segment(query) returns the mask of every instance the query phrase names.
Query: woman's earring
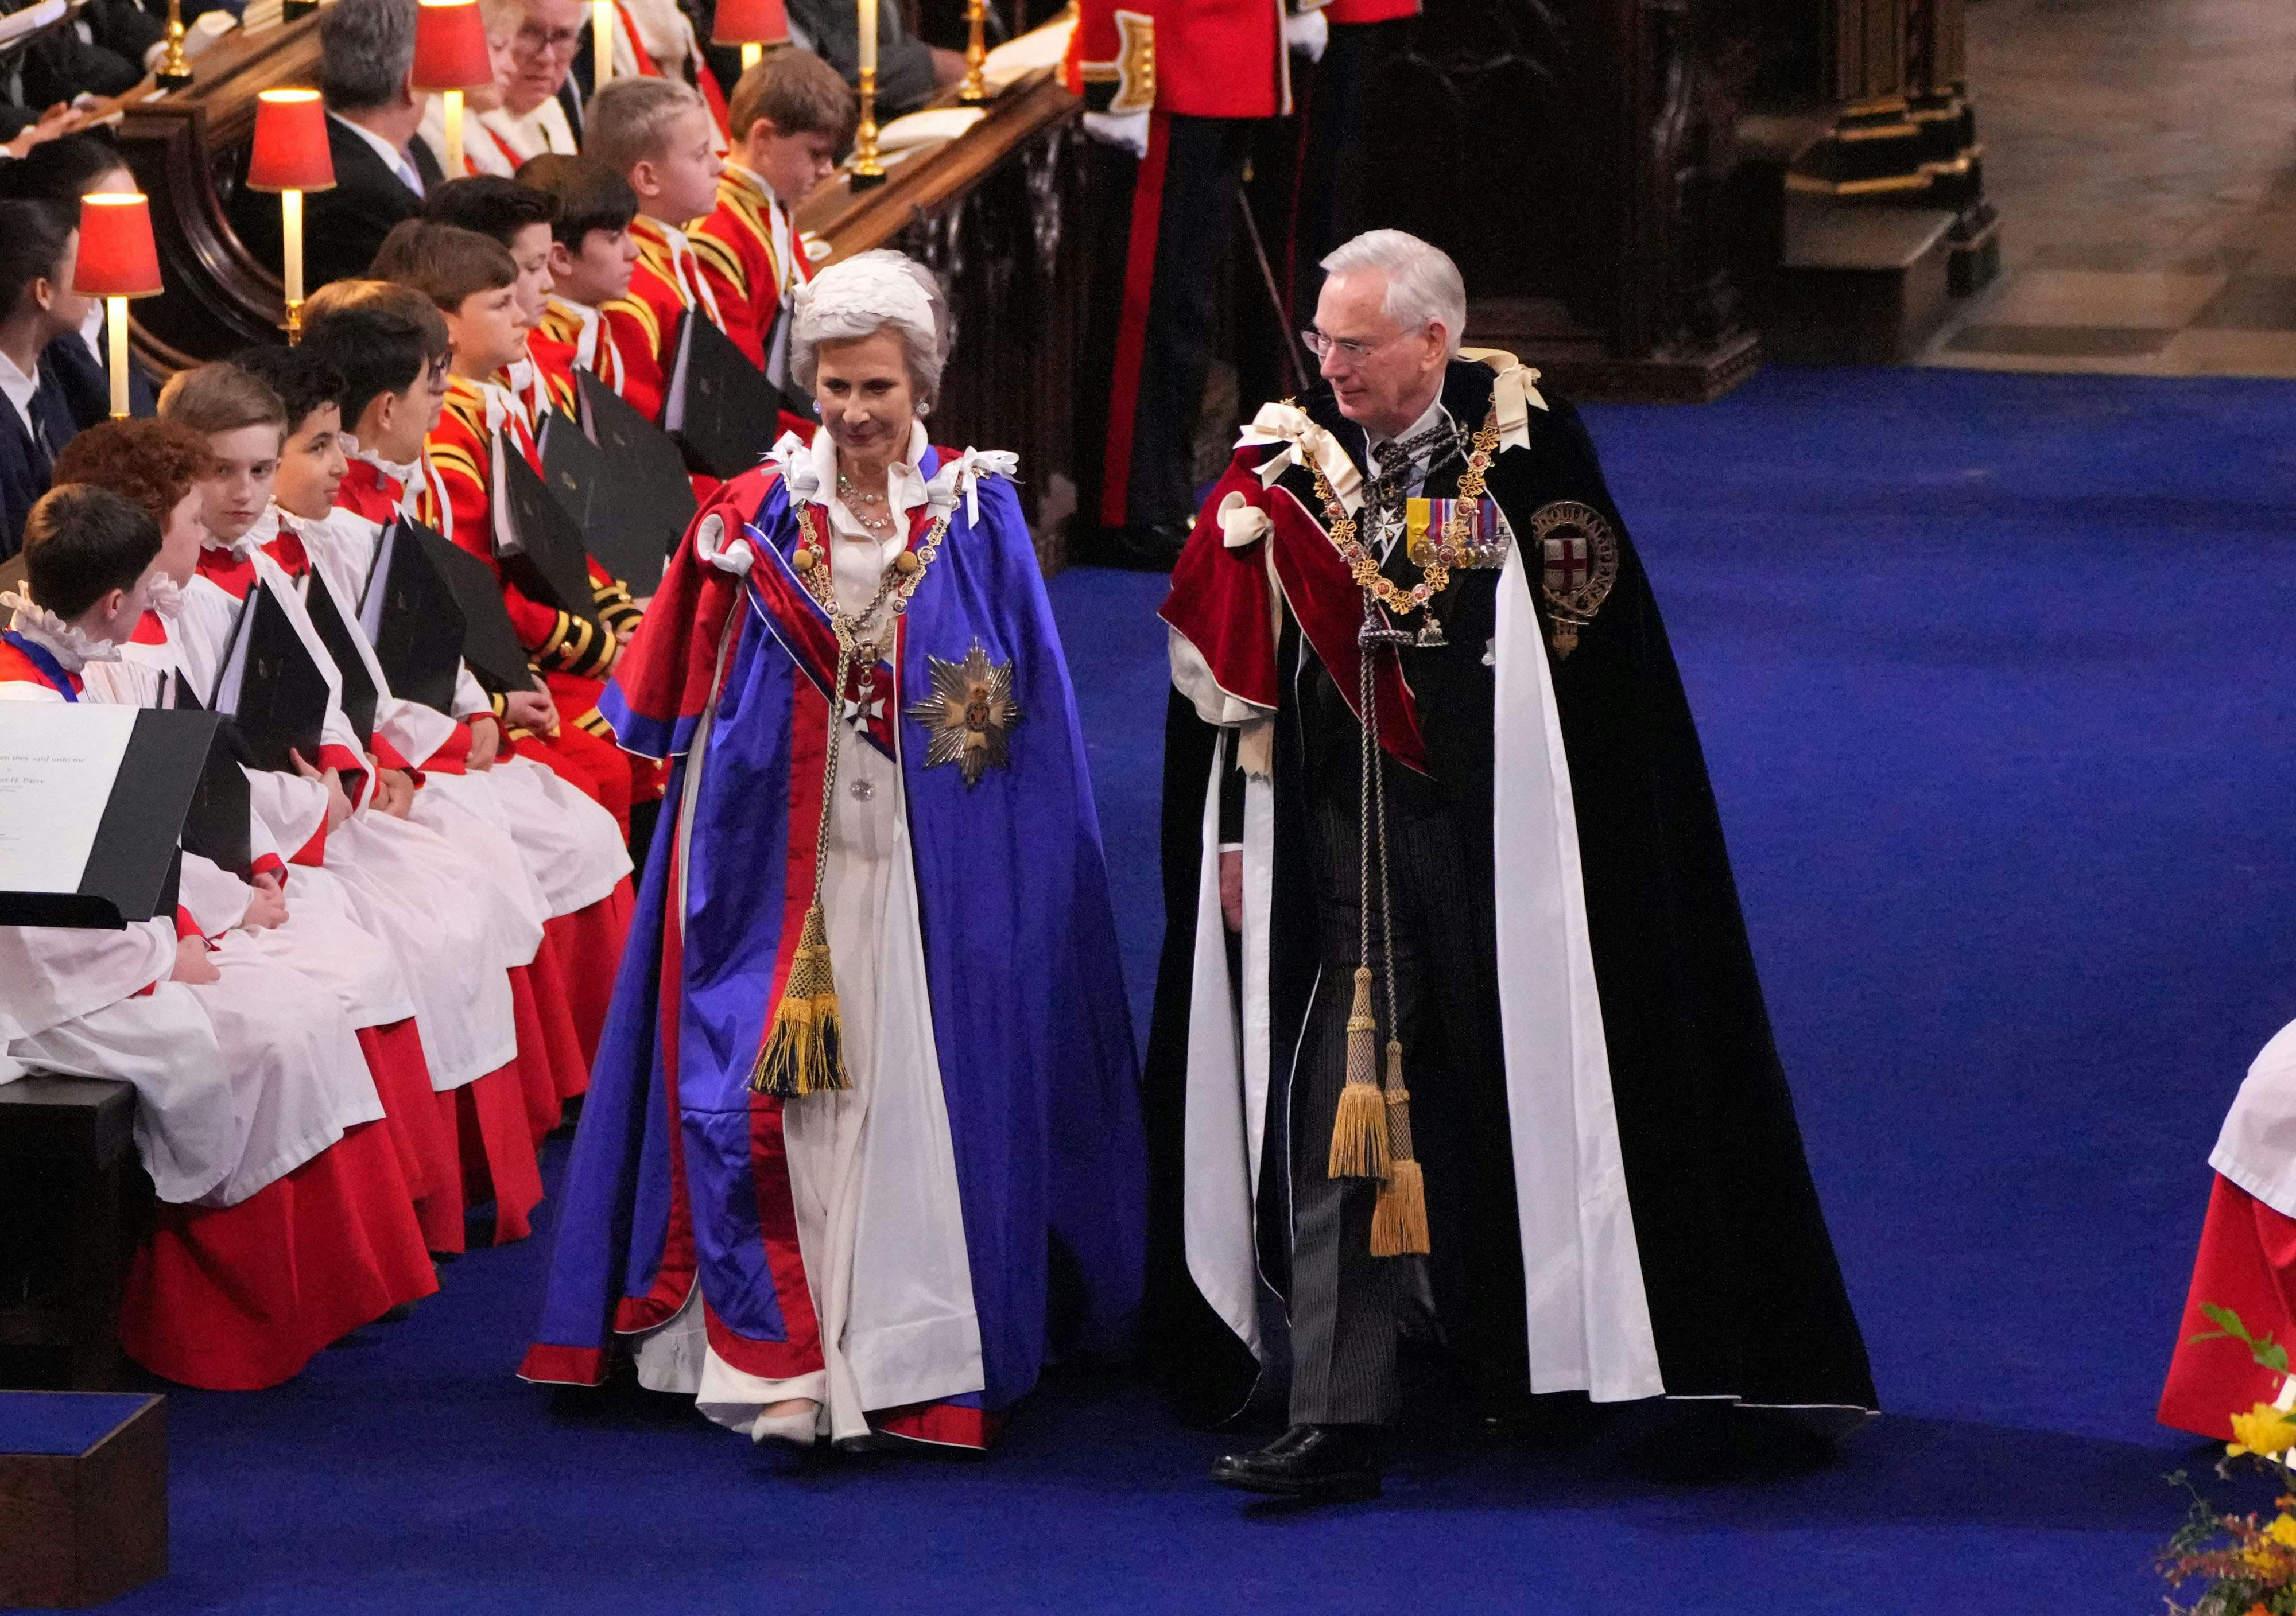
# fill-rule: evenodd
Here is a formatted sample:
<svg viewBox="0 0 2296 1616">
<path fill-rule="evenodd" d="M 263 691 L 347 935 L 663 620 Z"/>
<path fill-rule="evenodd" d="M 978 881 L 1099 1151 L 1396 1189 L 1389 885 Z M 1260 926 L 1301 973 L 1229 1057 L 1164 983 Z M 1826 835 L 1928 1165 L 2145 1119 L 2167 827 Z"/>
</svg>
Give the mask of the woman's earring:
<svg viewBox="0 0 2296 1616">
<path fill-rule="evenodd" d="M 914 413 L 921 418 L 927 416 L 931 413 L 931 406 L 930 401 L 920 401 L 914 407 Z"/>
</svg>

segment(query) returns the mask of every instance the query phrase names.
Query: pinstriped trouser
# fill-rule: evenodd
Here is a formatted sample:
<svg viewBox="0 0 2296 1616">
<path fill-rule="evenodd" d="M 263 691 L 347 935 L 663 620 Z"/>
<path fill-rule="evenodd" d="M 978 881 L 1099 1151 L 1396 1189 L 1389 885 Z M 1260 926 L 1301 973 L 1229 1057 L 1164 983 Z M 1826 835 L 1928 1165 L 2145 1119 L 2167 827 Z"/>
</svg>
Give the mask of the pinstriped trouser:
<svg viewBox="0 0 2296 1616">
<path fill-rule="evenodd" d="M 1368 1235 L 1378 1185 L 1326 1176 L 1329 1142 L 1346 1066 L 1346 1029 L 1359 948 L 1357 807 L 1352 780 L 1336 781 L 1310 805 L 1314 863 L 1321 921 L 1322 975 L 1304 1032 L 1292 1088 L 1293 1200 L 1292 1421 L 1300 1424 L 1390 1424 L 1400 1409 L 1397 1343 L 1406 1310 L 1431 1287 L 1448 1342 L 1493 1390 L 1528 1385 L 1522 1334 L 1522 1288 L 1496 992 L 1488 873 L 1466 855 L 1455 823 L 1430 785 L 1390 765 L 1387 772 L 1390 878 L 1395 913 L 1396 988 L 1417 1153 L 1425 1168 L 1433 1253 L 1427 1258 L 1372 1258 Z M 1382 1062 L 1390 1028 L 1376 910 L 1373 925 L 1374 1004 Z"/>
</svg>

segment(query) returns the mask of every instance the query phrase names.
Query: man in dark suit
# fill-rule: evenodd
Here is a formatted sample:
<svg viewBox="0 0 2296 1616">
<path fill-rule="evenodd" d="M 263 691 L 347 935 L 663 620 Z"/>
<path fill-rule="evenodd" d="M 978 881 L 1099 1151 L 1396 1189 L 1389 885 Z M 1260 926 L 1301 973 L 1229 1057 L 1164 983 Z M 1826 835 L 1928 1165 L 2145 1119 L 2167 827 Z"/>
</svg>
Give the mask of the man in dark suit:
<svg viewBox="0 0 2296 1616">
<path fill-rule="evenodd" d="M 320 14 L 321 92 L 328 111 L 328 137 L 336 181 L 333 189 L 308 193 L 305 200 L 305 274 L 308 287 L 362 275 L 393 224 L 418 214 L 424 192 L 442 177 L 426 145 L 414 140 L 428 96 L 412 87 L 416 0 L 335 0 Z M 230 212 L 234 227 L 257 260 L 276 270 L 283 252 L 277 198 L 242 186 Z"/>
</svg>

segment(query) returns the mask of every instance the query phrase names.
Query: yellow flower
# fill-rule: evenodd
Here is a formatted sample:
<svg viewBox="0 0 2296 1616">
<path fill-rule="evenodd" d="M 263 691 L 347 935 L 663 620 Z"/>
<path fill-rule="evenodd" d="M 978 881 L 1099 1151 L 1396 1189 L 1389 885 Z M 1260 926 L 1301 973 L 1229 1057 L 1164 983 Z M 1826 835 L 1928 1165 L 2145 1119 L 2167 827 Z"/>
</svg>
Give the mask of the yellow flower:
<svg viewBox="0 0 2296 1616">
<path fill-rule="evenodd" d="M 2283 1512 L 2267 1529 L 2266 1535 L 2273 1541 L 2285 1547 L 2296 1549 L 2296 1517 Z"/>
<path fill-rule="evenodd" d="M 2231 1457 L 2251 1452 L 2261 1455 L 2276 1455 L 2296 1446 L 2296 1417 L 2268 1404 L 2258 1402 L 2248 1415 L 2235 1414 L 2229 1417 L 2235 1441 L 2226 1448 Z"/>
</svg>

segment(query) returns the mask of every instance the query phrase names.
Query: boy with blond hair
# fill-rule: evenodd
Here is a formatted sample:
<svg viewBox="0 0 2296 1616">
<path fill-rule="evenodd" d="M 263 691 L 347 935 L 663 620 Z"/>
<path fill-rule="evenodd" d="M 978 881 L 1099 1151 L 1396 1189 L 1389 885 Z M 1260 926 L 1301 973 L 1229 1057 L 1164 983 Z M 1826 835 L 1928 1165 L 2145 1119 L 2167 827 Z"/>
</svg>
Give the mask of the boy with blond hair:
<svg viewBox="0 0 2296 1616">
<path fill-rule="evenodd" d="M 603 309 L 625 364 L 624 396 L 651 420 L 660 420 L 681 320 L 691 312 L 724 328 L 725 319 L 685 227 L 716 207 L 722 162 L 718 154 L 716 126 L 700 93 L 676 79 L 642 78 L 614 80 L 594 94 L 586 118 L 585 153 L 623 175 L 636 198 L 638 213 L 629 226 L 640 249 L 627 292 Z"/>
</svg>

